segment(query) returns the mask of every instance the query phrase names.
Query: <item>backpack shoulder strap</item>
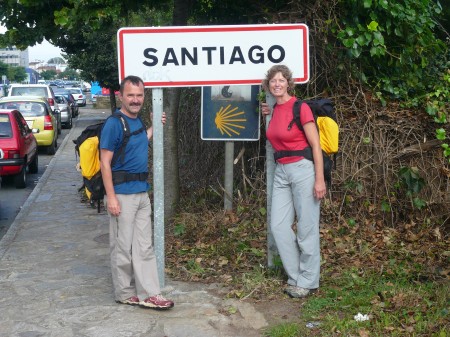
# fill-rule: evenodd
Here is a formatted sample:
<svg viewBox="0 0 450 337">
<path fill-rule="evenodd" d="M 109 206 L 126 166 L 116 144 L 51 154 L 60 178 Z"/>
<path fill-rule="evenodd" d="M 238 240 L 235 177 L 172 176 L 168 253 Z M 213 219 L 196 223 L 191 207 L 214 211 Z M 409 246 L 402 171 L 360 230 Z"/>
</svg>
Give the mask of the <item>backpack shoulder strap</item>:
<svg viewBox="0 0 450 337">
<path fill-rule="evenodd" d="M 291 122 L 290 122 L 288 126 L 288 130 L 292 130 L 291 129 L 294 123 L 297 124 L 298 128 L 302 131 L 303 131 L 303 127 L 301 124 L 300 118 L 301 108 L 303 101 L 297 99 L 294 103 L 293 108 L 293 118 Z"/>
<path fill-rule="evenodd" d="M 122 126 L 122 129 L 124 133 L 124 137 L 129 137 L 130 133 L 130 129 L 127 121 L 122 115 L 122 114 L 116 111 L 109 117 L 117 118 L 120 122 Z"/>
<path fill-rule="evenodd" d="M 124 134 L 120 148 L 114 153 L 112 161 L 112 165 L 118 160 L 120 159 L 122 164 L 124 163 L 125 151 L 125 149 L 131 136 L 137 135 L 138 134 L 144 131 L 146 131 L 146 129 L 145 125 L 140 116 L 138 116 L 138 120 L 139 119 L 141 123 L 141 127 L 138 129 L 132 132 L 130 132 L 130 128 L 128 123 L 126 119 L 119 113 L 117 112 L 112 114 L 113 117 L 119 119 L 121 123 Z"/>
<path fill-rule="evenodd" d="M 118 119 L 122 127 L 123 133 L 124 133 L 122 142 L 118 150 L 114 152 L 113 157 L 111 162 L 111 166 L 113 166 L 120 158 L 122 165 L 124 161 L 124 156 L 126 144 L 128 139 L 130 136 L 130 131 L 128 123 L 126 119 L 117 111 L 113 113 L 112 113 L 110 117 L 107 118 L 114 118 Z"/>
</svg>

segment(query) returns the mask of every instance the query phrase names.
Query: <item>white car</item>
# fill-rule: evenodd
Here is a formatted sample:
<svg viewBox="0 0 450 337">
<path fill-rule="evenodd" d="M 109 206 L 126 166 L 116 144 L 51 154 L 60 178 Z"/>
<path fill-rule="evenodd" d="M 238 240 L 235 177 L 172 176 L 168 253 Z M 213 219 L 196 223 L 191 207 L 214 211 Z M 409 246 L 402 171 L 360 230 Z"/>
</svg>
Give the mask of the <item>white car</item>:
<svg viewBox="0 0 450 337">
<path fill-rule="evenodd" d="M 9 89 L 8 93 L 8 97 L 15 96 L 33 96 L 44 97 L 48 102 L 51 107 L 52 111 L 59 110 L 58 104 L 57 104 L 53 90 L 49 85 L 41 84 L 12 84 Z"/>
<path fill-rule="evenodd" d="M 71 93 L 78 106 L 86 106 L 86 97 L 83 92 L 81 88 L 73 87 L 69 87 L 71 88 L 64 88 L 67 90 Z"/>
</svg>

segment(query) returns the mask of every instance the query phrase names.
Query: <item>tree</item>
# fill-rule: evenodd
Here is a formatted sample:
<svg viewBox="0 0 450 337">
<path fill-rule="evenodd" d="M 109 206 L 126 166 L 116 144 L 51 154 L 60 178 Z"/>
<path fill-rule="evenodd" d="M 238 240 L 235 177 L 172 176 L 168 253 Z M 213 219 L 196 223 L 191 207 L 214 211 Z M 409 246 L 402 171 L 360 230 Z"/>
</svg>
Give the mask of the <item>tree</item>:
<svg viewBox="0 0 450 337">
<path fill-rule="evenodd" d="M 60 57 L 55 57 L 50 59 L 46 62 L 49 64 L 64 64 L 65 62 L 66 61 L 62 58 Z"/>
<path fill-rule="evenodd" d="M 118 88 L 118 78 L 115 36 L 119 27 L 128 25 L 129 19 L 133 13 L 163 6 L 170 1 L 148 1 L 143 5 L 141 1 L 135 0 L 114 1 L 108 0 L 94 0 L 81 2 L 77 0 L 56 0 L 49 2 L 27 0 L 3 2 L 0 8 L 0 22 L 7 28 L 7 32 L 1 36 L 0 44 L 13 45 L 23 49 L 36 43 L 42 42 L 44 38 L 55 45 L 59 46 L 67 55 L 68 61 L 72 68 L 80 70 L 86 79 L 99 81 L 100 85 L 111 89 L 111 102 L 114 108 L 115 101 L 113 92 Z"/>
<path fill-rule="evenodd" d="M 1 61 L 0 62 L 0 77 L 2 76 L 6 76 L 7 74 L 8 65 Z"/>
<path fill-rule="evenodd" d="M 24 67 L 9 66 L 7 70 L 7 78 L 12 82 L 16 82 L 18 83 L 23 81 L 27 78 L 27 74 Z"/>
<path fill-rule="evenodd" d="M 49 70 L 45 70 L 40 73 L 40 76 L 45 80 L 51 80 L 55 78 L 57 74 L 56 70 L 51 69 Z"/>
<path fill-rule="evenodd" d="M 76 80 L 80 77 L 77 71 L 71 68 L 67 68 L 62 72 L 61 72 L 56 76 L 61 79 Z"/>
</svg>

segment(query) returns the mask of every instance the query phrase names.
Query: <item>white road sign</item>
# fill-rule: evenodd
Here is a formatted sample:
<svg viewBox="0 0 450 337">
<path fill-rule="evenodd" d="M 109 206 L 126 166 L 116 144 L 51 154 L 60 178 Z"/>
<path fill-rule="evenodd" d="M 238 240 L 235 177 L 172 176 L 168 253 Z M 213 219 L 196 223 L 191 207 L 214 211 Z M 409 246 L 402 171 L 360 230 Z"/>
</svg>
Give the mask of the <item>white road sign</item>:
<svg viewBox="0 0 450 337">
<path fill-rule="evenodd" d="M 260 84 L 268 69 L 274 64 L 286 64 L 293 72 L 295 83 L 306 83 L 309 79 L 309 51 L 308 28 L 305 24 L 276 24 L 270 25 L 208 26 L 146 27 L 121 28 L 118 32 L 118 48 L 119 76 L 120 80 L 129 75 L 137 75 L 143 79 L 146 87 L 177 87 L 223 85 L 239 85 Z"/>
</svg>

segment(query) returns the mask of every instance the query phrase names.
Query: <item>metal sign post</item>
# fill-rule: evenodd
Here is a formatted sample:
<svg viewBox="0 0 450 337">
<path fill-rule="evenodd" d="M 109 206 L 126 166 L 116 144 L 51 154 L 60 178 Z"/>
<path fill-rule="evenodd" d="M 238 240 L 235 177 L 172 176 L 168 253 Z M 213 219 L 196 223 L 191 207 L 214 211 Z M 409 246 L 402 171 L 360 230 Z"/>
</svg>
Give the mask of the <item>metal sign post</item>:
<svg viewBox="0 0 450 337">
<path fill-rule="evenodd" d="M 272 194 L 273 188 L 273 184 L 275 165 L 273 148 L 268 140 L 266 140 L 266 167 L 267 201 L 267 247 L 268 267 L 274 267 L 273 258 L 278 253 L 277 248 L 271 230 L 271 220 L 270 222 L 271 214 Z M 266 103 L 273 109 L 275 102 L 275 98 L 271 94 L 267 92 L 266 95 Z M 272 114 L 266 116 L 266 131 L 272 116 Z"/>
<path fill-rule="evenodd" d="M 164 288 L 165 284 L 165 260 L 164 247 L 165 243 L 164 236 L 164 162 L 163 135 L 163 127 L 160 122 L 162 117 L 163 109 L 163 88 L 152 88 L 153 117 L 153 178 L 154 200 L 154 246 L 157 263 L 159 279 L 161 288 Z"/>
<path fill-rule="evenodd" d="M 224 196 L 224 211 L 228 211 L 232 210 L 233 206 L 232 199 L 233 201 L 233 166 L 234 146 L 234 142 L 225 142 L 225 176 L 224 183 L 225 187 Z"/>
</svg>

